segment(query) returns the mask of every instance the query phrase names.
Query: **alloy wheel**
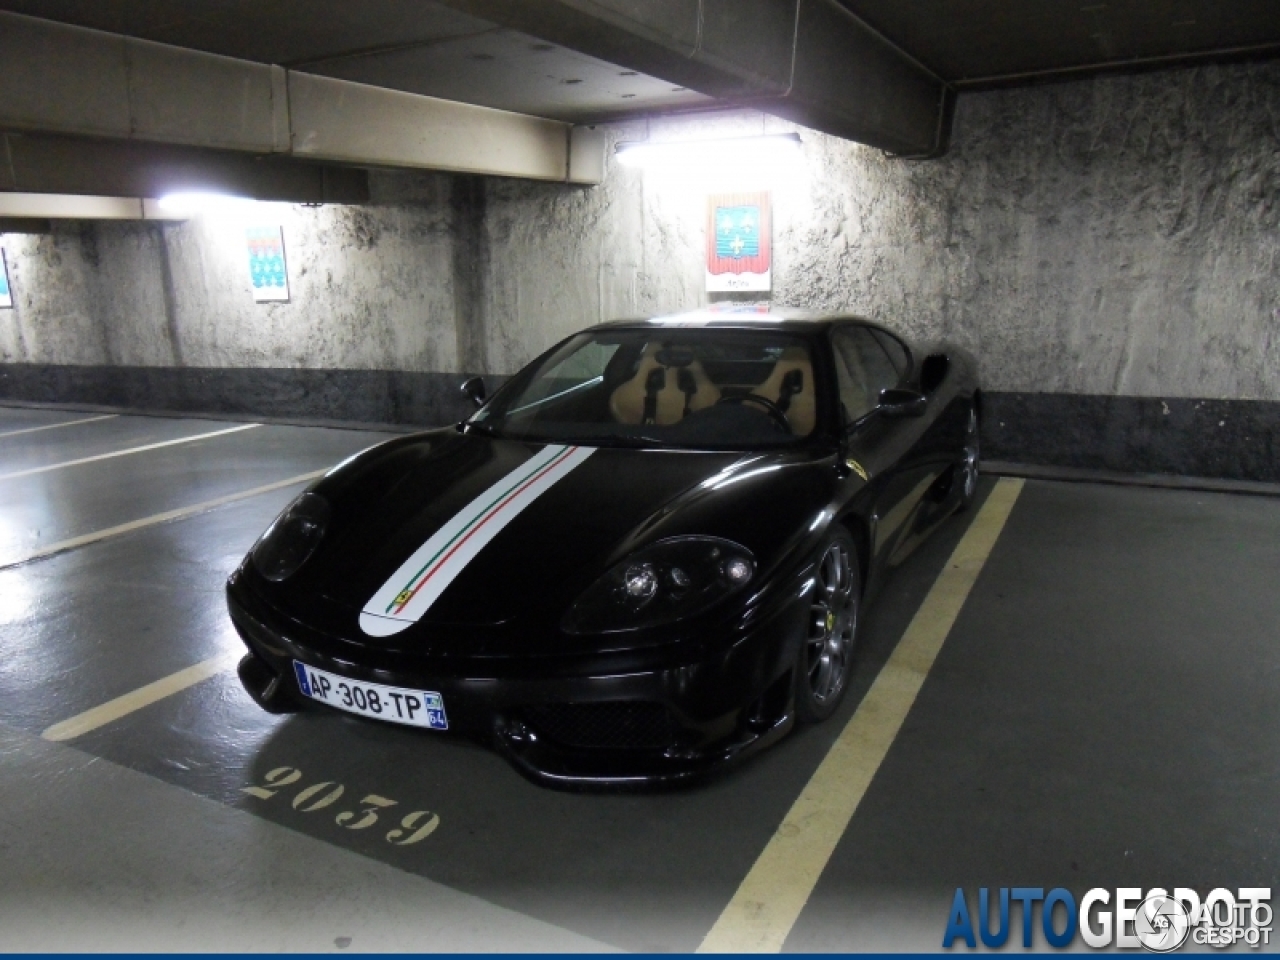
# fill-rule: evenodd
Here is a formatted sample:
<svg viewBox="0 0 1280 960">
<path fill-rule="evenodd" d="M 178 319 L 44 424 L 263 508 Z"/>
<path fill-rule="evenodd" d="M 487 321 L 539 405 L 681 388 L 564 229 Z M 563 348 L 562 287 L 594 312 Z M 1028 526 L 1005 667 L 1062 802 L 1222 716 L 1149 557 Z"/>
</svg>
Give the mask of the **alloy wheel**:
<svg viewBox="0 0 1280 960">
<path fill-rule="evenodd" d="M 835 700 L 842 693 L 853 651 L 857 622 L 857 592 L 848 543 L 840 539 L 830 544 L 818 567 L 816 592 L 811 603 L 810 628 L 806 643 L 806 669 L 809 692 L 819 705 Z"/>
<path fill-rule="evenodd" d="M 971 409 L 966 434 L 962 468 L 963 498 L 965 502 L 971 501 L 976 493 L 979 475 L 980 450 L 979 445 L 979 422 L 976 410 Z"/>
</svg>

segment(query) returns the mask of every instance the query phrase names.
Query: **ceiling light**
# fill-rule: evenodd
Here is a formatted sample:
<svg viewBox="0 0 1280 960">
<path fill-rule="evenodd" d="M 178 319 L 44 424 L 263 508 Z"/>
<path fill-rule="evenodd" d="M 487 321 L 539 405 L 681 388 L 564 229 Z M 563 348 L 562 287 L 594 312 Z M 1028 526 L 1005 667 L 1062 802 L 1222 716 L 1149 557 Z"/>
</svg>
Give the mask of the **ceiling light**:
<svg viewBox="0 0 1280 960">
<path fill-rule="evenodd" d="M 620 142 L 615 148 L 618 162 L 625 166 L 660 172 L 681 177 L 698 178 L 711 177 L 734 181 L 758 181 L 765 183 L 787 173 L 800 158 L 801 138 L 795 133 L 725 139 L 658 142 L 648 141 Z"/>
<path fill-rule="evenodd" d="M 250 209 L 258 202 L 252 199 L 211 192 L 191 191 L 169 193 L 158 199 L 157 206 L 166 213 L 183 216 L 208 215 L 223 215 L 239 213 Z"/>
</svg>

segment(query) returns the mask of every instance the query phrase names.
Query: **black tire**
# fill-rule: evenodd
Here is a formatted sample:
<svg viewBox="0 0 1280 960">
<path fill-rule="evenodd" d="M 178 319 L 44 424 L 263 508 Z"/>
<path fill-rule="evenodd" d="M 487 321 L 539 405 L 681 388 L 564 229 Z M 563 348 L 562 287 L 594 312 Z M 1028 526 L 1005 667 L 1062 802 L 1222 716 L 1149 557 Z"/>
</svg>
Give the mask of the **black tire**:
<svg viewBox="0 0 1280 960">
<path fill-rule="evenodd" d="M 956 464 L 953 482 L 957 491 L 956 500 L 956 511 L 961 512 L 968 510 L 972 505 L 976 497 L 980 470 L 980 422 L 976 405 L 970 407 L 964 446 L 960 461 Z"/>
<path fill-rule="evenodd" d="M 847 689 L 855 654 L 861 602 L 861 581 L 855 545 L 847 532 L 841 529 L 832 533 L 820 551 L 815 573 L 816 591 L 811 594 L 804 635 L 793 671 L 793 691 L 797 721 L 809 723 L 821 722 L 834 713 Z"/>
</svg>

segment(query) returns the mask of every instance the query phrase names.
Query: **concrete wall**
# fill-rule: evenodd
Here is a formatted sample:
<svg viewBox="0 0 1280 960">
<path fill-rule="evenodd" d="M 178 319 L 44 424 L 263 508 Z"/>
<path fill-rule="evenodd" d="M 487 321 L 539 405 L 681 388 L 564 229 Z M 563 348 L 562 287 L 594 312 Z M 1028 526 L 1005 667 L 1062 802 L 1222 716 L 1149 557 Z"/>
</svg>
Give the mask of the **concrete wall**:
<svg viewBox="0 0 1280 960">
<path fill-rule="evenodd" d="M 0 361 L 59 364 L 218 367 L 340 367 L 450 371 L 458 366 L 449 260 L 453 247 L 446 178 L 429 182 L 444 199 L 369 207 L 266 205 L 261 218 L 283 225 L 292 298 L 288 303 L 253 303 L 242 219 L 201 217 L 182 223 L 86 221 L 56 223 L 52 235 L 4 236 L 16 306 L 11 316 L 0 315 Z"/>
<path fill-rule="evenodd" d="M 775 189 L 775 304 L 860 311 L 914 335 L 951 337 L 980 354 L 987 384 L 999 391 L 1280 400 L 1280 62 L 1117 77 L 959 98 L 952 152 L 943 160 L 909 164 L 846 142 L 806 132 L 803 169 Z M 493 362 L 512 369 L 553 338 L 597 317 L 690 308 L 705 303 L 701 262 L 704 211 L 700 192 L 614 170 L 605 186 L 581 197 L 508 181 L 494 186 L 490 200 L 493 255 L 506 266 L 494 295 Z M 653 122 L 654 138 L 698 134 L 708 125 L 704 118 Z M 750 116 L 719 121 L 725 133 L 787 129 L 777 121 Z"/>
<path fill-rule="evenodd" d="M 1280 387 L 1280 61 L 1114 77 L 960 97 L 951 152 L 942 160 L 912 163 L 805 130 L 802 166 L 774 188 L 775 304 L 856 310 L 916 336 L 953 338 L 981 357 L 985 385 L 998 399 L 989 437 L 997 454 L 1047 462 L 1280 479 L 1280 427 L 1268 434 Z M 273 208 L 285 231 L 294 301 L 270 306 L 252 303 L 240 227 L 223 223 L 63 225 L 47 237 L 4 237 L 18 309 L 0 312 L 0 394 L 30 396 L 50 366 L 212 368 L 509 373 L 569 331 L 612 316 L 672 312 L 705 304 L 702 259 L 705 184 L 640 174 L 611 163 L 605 183 L 596 188 L 427 174 L 376 173 L 370 207 Z M 693 137 L 792 130 L 782 121 L 745 113 L 668 119 L 613 128 L 613 139 Z M 1162 417 L 1179 417 L 1177 399 L 1254 402 L 1237 438 L 1228 407 L 1209 460 L 1182 453 L 1199 428 L 1191 419 L 1161 440 Z M 1079 431 L 1079 397 L 1114 397 L 1099 428 Z M 1238 469 L 1236 445 L 1262 442 L 1261 464 Z M 446 411 L 420 410 L 410 418 L 439 419 Z"/>
</svg>

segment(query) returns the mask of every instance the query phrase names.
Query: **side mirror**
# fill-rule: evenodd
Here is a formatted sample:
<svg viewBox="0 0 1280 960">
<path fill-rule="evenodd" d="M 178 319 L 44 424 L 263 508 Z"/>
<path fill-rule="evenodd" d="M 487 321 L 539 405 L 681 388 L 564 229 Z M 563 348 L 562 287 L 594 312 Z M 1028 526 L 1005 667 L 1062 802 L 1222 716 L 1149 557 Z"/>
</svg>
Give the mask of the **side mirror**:
<svg viewBox="0 0 1280 960">
<path fill-rule="evenodd" d="M 880 391 L 877 411 L 884 416 L 893 418 L 912 417 L 919 417 L 925 413 L 927 406 L 927 398 L 922 394 L 910 389 L 896 388 L 887 388 Z"/>
<path fill-rule="evenodd" d="M 477 408 L 483 406 L 486 398 L 486 391 L 483 378 L 478 376 L 469 379 L 462 384 L 460 388 L 461 392 L 471 400 Z"/>
</svg>

